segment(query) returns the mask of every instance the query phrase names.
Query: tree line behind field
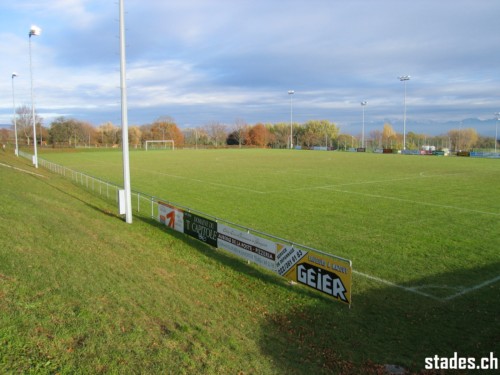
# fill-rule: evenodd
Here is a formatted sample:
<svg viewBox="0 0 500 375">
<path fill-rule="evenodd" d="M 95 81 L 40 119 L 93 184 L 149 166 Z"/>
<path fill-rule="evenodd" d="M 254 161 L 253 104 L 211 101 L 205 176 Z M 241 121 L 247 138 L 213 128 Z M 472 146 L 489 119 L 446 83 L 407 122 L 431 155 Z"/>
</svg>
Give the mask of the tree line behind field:
<svg viewBox="0 0 500 375">
<path fill-rule="evenodd" d="M 290 144 L 290 134 L 293 134 L 292 143 L 294 147 L 298 146 L 306 148 L 318 147 L 326 147 L 330 149 L 346 149 L 363 147 L 361 134 L 355 135 L 341 134 L 339 127 L 329 120 L 311 120 L 304 123 L 283 123 L 267 124 L 259 123 L 251 125 L 240 119 L 229 125 L 214 121 L 197 128 L 180 129 L 172 117 L 167 116 L 159 118 L 151 124 L 129 126 L 129 142 L 132 148 L 141 148 L 146 140 L 174 140 L 176 147 L 257 147 L 288 148 Z M 52 121 L 48 127 L 43 126 L 43 119 L 35 113 L 37 143 L 44 146 L 61 147 L 116 147 L 121 144 L 121 128 L 109 122 L 97 126 L 73 118 L 59 117 Z M 494 148 L 494 138 L 480 137 L 474 128 L 451 130 L 447 133 L 439 136 L 431 136 L 409 132 L 406 136 L 406 149 L 420 149 L 425 145 L 432 145 L 439 149 L 447 148 L 451 150 L 470 150 L 474 148 Z M 391 124 L 385 123 L 382 130 L 373 130 L 366 134 L 364 146 L 369 149 L 385 148 L 402 149 L 403 143 L 403 134 L 395 132 Z M 33 141 L 33 122 L 31 108 L 24 105 L 16 110 L 16 121 L 18 141 L 22 145 L 31 145 Z M 14 127 L 0 130 L 1 143 L 13 143 L 14 135 Z"/>
</svg>

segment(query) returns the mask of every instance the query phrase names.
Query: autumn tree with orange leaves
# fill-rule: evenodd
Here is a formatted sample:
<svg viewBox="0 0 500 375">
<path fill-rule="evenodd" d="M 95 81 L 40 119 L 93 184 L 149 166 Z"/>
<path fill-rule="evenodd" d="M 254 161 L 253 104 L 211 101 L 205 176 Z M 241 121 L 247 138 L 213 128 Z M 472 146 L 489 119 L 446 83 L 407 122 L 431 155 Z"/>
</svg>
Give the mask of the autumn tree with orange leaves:
<svg viewBox="0 0 500 375">
<path fill-rule="evenodd" d="M 264 125 L 259 123 L 255 125 L 250 129 L 249 133 L 249 137 L 252 145 L 260 147 L 265 147 L 268 143 L 269 133 L 267 129 Z"/>
<path fill-rule="evenodd" d="M 184 144 L 184 136 L 172 118 L 168 117 L 162 117 L 150 125 L 144 126 L 142 130 L 142 136 L 143 140 L 173 140 L 177 148 L 178 147 L 182 147 Z"/>
</svg>

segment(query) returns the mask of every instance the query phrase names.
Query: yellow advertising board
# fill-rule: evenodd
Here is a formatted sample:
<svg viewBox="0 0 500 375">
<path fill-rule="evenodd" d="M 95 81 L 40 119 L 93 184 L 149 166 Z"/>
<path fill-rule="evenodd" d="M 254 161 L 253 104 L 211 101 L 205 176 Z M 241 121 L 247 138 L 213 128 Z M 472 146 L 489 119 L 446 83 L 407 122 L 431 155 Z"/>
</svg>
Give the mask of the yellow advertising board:
<svg viewBox="0 0 500 375">
<path fill-rule="evenodd" d="M 309 249 L 291 246 L 286 246 L 281 244 L 277 244 L 276 269 L 280 275 L 292 281 L 306 286 L 319 291 L 339 301 L 351 305 L 352 272 L 352 262 L 348 260 L 313 251 Z"/>
</svg>

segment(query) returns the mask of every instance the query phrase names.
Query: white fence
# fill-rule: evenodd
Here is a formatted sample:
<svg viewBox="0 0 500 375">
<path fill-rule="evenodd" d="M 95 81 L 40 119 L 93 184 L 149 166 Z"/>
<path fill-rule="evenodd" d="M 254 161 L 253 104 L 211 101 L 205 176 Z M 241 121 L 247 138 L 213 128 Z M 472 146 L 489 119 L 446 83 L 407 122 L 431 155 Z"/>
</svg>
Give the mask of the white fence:
<svg viewBox="0 0 500 375">
<path fill-rule="evenodd" d="M 276 265 L 276 272 L 283 276 L 329 295 L 347 304 L 351 305 L 352 262 L 347 259 L 323 252 L 313 248 L 263 232 L 252 229 L 163 199 L 131 189 L 132 207 L 135 215 L 146 217 L 162 222 L 160 210 L 166 208 L 175 210 L 179 209 L 187 213 L 200 215 L 204 218 L 211 220 L 218 226 L 220 224 L 227 229 L 236 239 L 226 236 L 223 241 L 233 241 L 228 246 L 241 243 L 244 241 L 245 233 L 271 241 L 283 248 L 280 253 L 271 255 L 277 259 L 272 268 Z M 75 183 L 105 199 L 115 201 L 118 213 L 118 192 L 123 188 L 116 184 L 57 164 L 38 157 L 38 165 L 54 173 L 70 179 Z M 318 269 L 318 274 L 323 275 L 322 280 L 329 277 L 331 287 L 327 287 L 320 282 L 316 283 L 316 276 L 309 276 L 315 272 L 311 267 L 327 263 L 331 269 L 325 268 Z M 300 267 L 309 267 L 301 273 L 302 277 L 297 276 L 298 272 L 293 275 L 289 271 L 298 267 L 299 261 L 303 262 Z M 287 271 L 279 272 L 278 266 L 280 256 L 283 260 L 283 266 Z M 33 155 L 19 151 L 19 155 L 31 160 Z M 217 247 L 222 237 L 218 237 L 211 246 Z M 332 287 L 335 280 L 342 287 L 336 288 Z M 284 264 L 288 256 L 290 265 Z M 236 232 L 230 228 L 239 228 Z M 300 259 L 297 254 L 304 254 Z M 305 254 L 309 254 L 307 260 Z M 342 271 L 334 275 L 338 270 Z M 256 250 L 254 245 L 252 251 Z M 209 243 L 200 238 L 204 242 Z"/>
<path fill-rule="evenodd" d="M 333 254 L 324 253 L 316 249 L 285 239 L 222 219 L 203 212 L 179 204 L 162 198 L 153 196 L 136 190 L 131 190 L 132 202 L 132 207 L 134 212 L 143 216 L 152 218 L 156 220 L 158 216 L 158 202 L 160 202 L 180 208 L 188 212 L 196 213 L 206 217 L 238 228 L 247 232 L 260 235 L 292 245 L 295 245 L 331 256 Z M 111 182 L 68 168 L 46 160 L 39 157 L 38 160 L 39 166 L 43 167 L 52 172 L 70 179 L 75 183 L 97 194 L 102 198 L 105 198 L 118 204 L 118 193 L 123 187 Z M 32 160 L 32 155 L 19 150 L 19 156 Z M 336 257 L 336 258 L 344 260 L 344 258 Z"/>
</svg>

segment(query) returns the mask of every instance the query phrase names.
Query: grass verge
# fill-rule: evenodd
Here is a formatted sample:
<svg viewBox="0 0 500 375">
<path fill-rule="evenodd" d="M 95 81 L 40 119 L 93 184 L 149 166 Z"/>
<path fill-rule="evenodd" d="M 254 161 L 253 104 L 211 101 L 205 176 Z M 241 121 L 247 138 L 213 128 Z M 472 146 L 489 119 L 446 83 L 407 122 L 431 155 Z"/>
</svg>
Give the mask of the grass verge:
<svg viewBox="0 0 500 375">
<path fill-rule="evenodd" d="M 116 208 L 66 180 L 41 170 L 35 171 L 47 177 L 36 176 L 0 166 L 0 207 L 0 342 L 0 372 L 47 373 L 239 373 L 243 374 L 380 373 L 383 363 L 397 363 L 418 372 L 423 367 L 424 359 L 436 354 L 451 357 L 455 351 L 464 356 L 485 356 L 491 351 L 498 353 L 500 319 L 498 300 L 498 284 L 493 284 L 479 291 L 446 303 L 426 299 L 355 276 L 354 307 L 350 309 L 300 287 L 291 287 L 283 280 L 177 233 L 166 231 L 150 219 L 136 218 L 133 225 L 127 225 L 114 214 Z M 465 280 L 477 273 L 492 273 L 500 267 L 494 263 L 484 267 L 449 271 L 454 278 Z M 0 162 L 33 172 L 32 168 L 21 160 L 3 155 Z M 432 277 L 422 277 L 422 283 L 433 284 Z"/>
</svg>

